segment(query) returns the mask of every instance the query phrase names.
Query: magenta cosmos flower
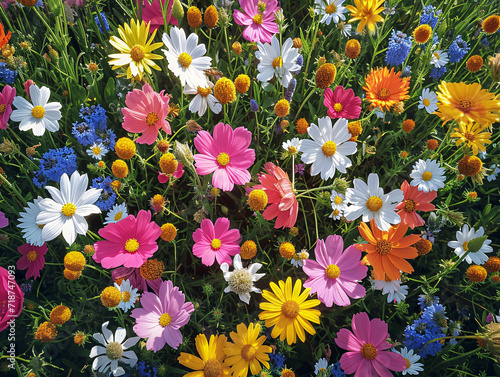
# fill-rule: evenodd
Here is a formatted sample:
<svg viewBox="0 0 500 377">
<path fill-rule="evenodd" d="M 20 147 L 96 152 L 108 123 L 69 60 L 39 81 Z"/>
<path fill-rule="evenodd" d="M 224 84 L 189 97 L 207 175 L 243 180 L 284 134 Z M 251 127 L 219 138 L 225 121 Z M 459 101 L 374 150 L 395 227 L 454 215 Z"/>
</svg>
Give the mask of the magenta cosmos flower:
<svg viewBox="0 0 500 377">
<path fill-rule="evenodd" d="M 274 34 L 279 32 L 279 30 L 275 18 L 275 14 L 279 8 L 278 5 L 277 0 L 271 0 L 266 2 L 257 0 L 240 0 L 239 2 L 244 12 L 234 10 L 233 18 L 238 25 L 246 26 L 242 34 L 245 39 L 252 42 L 270 43 Z"/>
<path fill-rule="evenodd" d="M 124 116 L 123 128 L 128 131 L 134 133 L 142 133 L 142 136 L 135 140 L 138 143 L 151 145 L 156 141 L 159 129 L 163 129 L 167 134 L 171 134 L 171 129 L 168 121 L 165 120 L 169 112 L 169 103 L 170 97 L 162 91 L 158 93 L 154 91 L 149 84 L 145 84 L 141 90 L 135 89 L 127 94 L 125 103 L 127 107 L 122 109 L 122 113 Z"/>
<path fill-rule="evenodd" d="M 6 329 L 13 320 L 21 314 L 23 308 L 24 294 L 15 280 L 15 271 L 9 267 L 9 270 L 6 269 L 0 266 L 0 332 Z"/>
<path fill-rule="evenodd" d="M 195 243 L 193 246 L 193 254 L 197 257 L 201 258 L 204 265 L 211 266 L 214 264 L 215 258 L 218 264 L 227 263 L 231 265 L 232 261 L 230 257 L 240 253 L 239 241 L 240 242 L 240 235 L 239 230 L 235 229 L 229 230 L 230 221 L 226 218 L 218 218 L 214 226 L 209 219 L 202 220 L 200 228 L 193 233 L 193 239 Z"/>
<path fill-rule="evenodd" d="M 6 85 L 0 94 L 0 129 L 7 129 L 8 125 L 7 123 L 13 110 L 12 109 L 12 103 L 16 95 L 16 89 L 7 85 Z"/>
<path fill-rule="evenodd" d="M 349 297 L 357 299 L 365 296 L 366 292 L 365 288 L 357 282 L 366 277 L 368 268 L 360 264 L 361 256 L 361 251 L 353 245 L 343 251 L 343 238 L 337 235 L 332 236 L 328 236 L 325 242 L 319 238 L 315 248 L 315 253 L 316 261 L 310 259 L 304 260 L 303 270 L 310 277 L 304 283 L 304 287 L 311 288 L 311 293 L 317 293 L 319 300 L 329 307 L 334 303 L 339 306 L 347 306 L 351 304 Z"/>
<path fill-rule="evenodd" d="M 328 109 L 327 113 L 329 117 L 333 119 L 336 118 L 355 119 L 359 117 L 361 110 L 361 98 L 354 95 L 354 93 L 352 89 L 345 90 L 342 86 L 338 85 L 333 92 L 329 87 L 324 92 L 324 104 Z"/>
<path fill-rule="evenodd" d="M 101 263 L 103 267 L 107 269 L 121 266 L 134 268 L 141 267 L 146 260 L 153 255 L 158 248 L 156 240 L 161 234 L 161 228 L 155 223 L 151 221 L 151 212 L 143 210 L 141 210 L 136 217 L 130 215 L 116 223 L 110 223 L 106 227 L 99 230 L 99 235 L 105 239 L 94 244 L 95 251 L 93 258 L 97 263 Z"/>
<path fill-rule="evenodd" d="M 372 376 L 393 377 L 389 370 L 400 372 L 406 370 L 406 360 L 398 353 L 384 350 L 392 348 L 386 340 L 389 335 L 387 323 L 377 318 L 370 321 L 369 316 L 363 312 L 354 315 L 352 321 L 352 332 L 346 329 L 341 329 L 337 334 L 335 342 L 339 347 L 349 351 L 342 355 L 340 361 L 341 367 L 346 374 L 351 374 L 356 372 L 355 376 Z"/>
<path fill-rule="evenodd" d="M 144 22 L 149 23 L 150 21 L 150 28 L 149 32 L 151 33 L 155 30 L 164 25 L 164 18 L 162 10 L 162 4 L 166 9 L 166 18 L 167 24 L 171 24 L 177 27 L 178 21 L 172 15 L 172 11 L 174 3 L 174 0 L 161 0 L 161 5 L 159 0 L 153 0 L 151 4 L 149 0 L 144 0 L 144 6 L 142 14 L 142 18 Z"/>
<path fill-rule="evenodd" d="M 179 329 L 188 323 L 191 314 L 194 310 L 193 302 L 185 302 L 185 295 L 180 291 L 178 287 L 174 287 L 171 281 L 163 281 L 159 288 L 158 295 L 150 292 L 144 292 L 141 297 L 140 302 L 143 308 L 137 308 L 132 311 L 131 317 L 136 319 L 136 323 L 133 328 L 134 332 L 139 336 L 143 338 L 148 338 L 146 345 L 147 350 L 152 350 L 156 352 L 164 347 L 166 342 L 170 346 L 175 349 L 182 343 L 182 334 Z"/>
<path fill-rule="evenodd" d="M 213 173 L 212 182 L 213 186 L 226 191 L 230 191 L 234 188 L 234 184 L 242 185 L 250 181 L 251 175 L 247 170 L 253 163 L 255 159 L 255 150 L 247 148 L 250 144 L 252 136 L 251 132 L 243 127 L 239 127 L 233 130 L 229 124 L 218 123 L 215 127 L 213 133 L 213 138 L 208 131 L 200 131 L 194 140 L 195 147 L 201 153 L 193 155 L 196 162 L 196 172 L 200 175 L 207 175 Z"/>
<path fill-rule="evenodd" d="M 40 276 L 40 271 L 44 268 L 45 260 L 44 256 L 47 251 L 47 246 L 45 242 L 42 246 L 34 246 L 26 242 L 25 244 L 17 248 L 18 252 L 22 254 L 22 257 L 18 260 L 16 265 L 18 269 L 23 270 L 27 269 L 26 275 L 26 279 L 33 277 L 34 281 Z"/>
</svg>

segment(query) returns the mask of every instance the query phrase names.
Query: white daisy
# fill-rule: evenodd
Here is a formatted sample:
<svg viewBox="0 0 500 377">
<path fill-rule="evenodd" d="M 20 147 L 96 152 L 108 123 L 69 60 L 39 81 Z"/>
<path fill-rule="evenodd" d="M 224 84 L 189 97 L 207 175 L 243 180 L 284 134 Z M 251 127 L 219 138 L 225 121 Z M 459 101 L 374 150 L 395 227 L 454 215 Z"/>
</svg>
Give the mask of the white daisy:
<svg viewBox="0 0 500 377">
<path fill-rule="evenodd" d="M 37 224 L 44 225 L 42 232 L 42 237 L 45 241 L 49 241 L 57 237 L 61 232 L 66 242 L 70 245 L 75 241 L 77 234 L 85 235 L 88 229 L 88 225 L 84 217 L 101 212 L 99 208 L 94 204 L 99 198 L 102 190 L 93 188 L 87 190 L 88 184 L 88 178 L 86 174 L 80 175 L 76 170 L 71 177 L 71 181 L 66 173 L 62 175 L 60 182 L 60 190 L 54 187 L 50 186 L 45 187 L 52 197 L 40 200 L 39 205 L 42 210 L 37 216 L 36 220 Z"/>
<path fill-rule="evenodd" d="M 383 189 L 379 187 L 379 178 L 377 174 L 371 173 L 368 177 L 367 184 L 361 180 L 357 178 L 353 180 L 354 188 L 348 188 L 346 191 L 346 199 L 350 204 L 345 211 L 345 216 L 348 221 L 352 221 L 362 216 L 362 222 L 369 222 L 373 217 L 378 228 L 383 231 L 388 231 L 392 224 L 399 224 L 401 219 L 395 211 L 395 206 L 404 199 L 403 193 L 400 189 L 396 189 L 385 195 Z"/>
<path fill-rule="evenodd" d="M 330 198 L 333 212 L 332 213 L 329 217 L 334 219 L 335 220 L 340 220 L 340 219 L 344 214 L 345 210 L 347 206 L 347 202 L 344 195 L 334 190 L 332 190 Z"/>
<path fill-rule="evenodd" d="M 94 346 L 91 350 L 89 357 L 92 358 L 96 357 L 93 362 L 92 366 L 93 370 L 99 370 L 100 373 L 104 373 L 110 369 L 114 376 L 121 376 L 125 374 L 124 368 L 118 366 L 118 362 L 129 364 L 132 368 L 137 362 L 137 355 L 132 351 L 127 351 L 127 349 L 135 345 L 140 339 L 139 337 L 135 337 L 125 340 L 126 336 L 126 330 L 120 327 L 116 331 L 114 335 L 107 327 L 109 323 L 109 321 L 102 324 L 102 333 L 97 333 L 93 334 L 94 339 L 99 342 L 103 346 Z"/>
<path fill-rule="evenodd" d="M 317 375 L 321 372 L 326 372 L 328 368 L 328 362 L 326 358 L 320 358 L 316 364 L 315 365 L 315 372 L 314 370 L 315 375 Z"/>
<path fill-rule="evenodd" d="M 125 312 L 134 307 L 137 299 L 141 296 L 137 293 L 138 289 L 131 286 L 129 279 L 122 281 L 119 286 L 115 281 L 114 286 L 120 291 L 122 295 L 122 299 L 118 307 L 122 309 Z"/>
<path fill-rule="evenodd" d="M 444 183 L 447 177 L 444 175 L 445 169 L 440 167 L 439 163 L 435 161 L 429 159 L 425 160 L 425 161 L 421 159 L 416 162 L 410 175 L 410 177 L 414 179 L 410 182 L 411 186 L 418 186 L 418 190 L 427 193 L 432 191 L 436 191 L 440 188 L 444 188 Z"/>
<path fill-rule="evenodd" d="M 448 54 L 442 50 L 438 50 L 434 52 L 433 51 L 432 56 L 430 62 L 434 67 L 439 68 L 444 67 L 449 61 Z"/>
<path fill-rule="evenodd" d="M 303 141 L 297 138 L 294 138 L 283 143 L 282 146 L 286 151 L 292 155 L 296 155 L 298 152 Z"/>
<path fill-rule="evenodd" d="M 422 93 L 420 97 L 419 96 L 420 100 L 418 107 L 419 109 L 423 109 L 424 107 L 427 112 L 427 113 L 431 114 L 437 110 L 438 109 L 437 102 L 438 102 L 437 95 L 436 93 L 431 91 L 428 89 L 423 89 Z"/>
<path fill-rule="evenodd" d="M 32 129 L 35 136 L 42 136 L 46 129 L 52 132 L 59 131 L 59 125 L 58 121 L 62 116 L 60 110 L 62 106 L 59 102 L 48 103 L 50 95 L 50 89 L 46 87 L 39 88 L 35 85 L 31 85 L 29 90 L 32 103 L 17 95 L 13 100 L 13 104 L 17 109 L 12 112 L 10 119 L 20 123 L 19 128 L 22 132 Z"/>
<path fill-rule="evenodd" d="M 102 157 L 106 155 L 108 151 L 107 147 L 102 143 L 95 143 L 86 151 L 88 155 L 98 160 L 102 160 Z"/>
<path fill-rule="evenodd" d="M 293 42 L 291 38 L 287 38 L 280 50 L 280 44 L 275 35 L 272 38 L 271 44 L 267 43 L 263 44 L 261 42 L 257 42 L 258 50 L 255 54 L 255 57 L 260 61 L 257 67 L 259 74 L 257 75 L 257 79 L 262 82 L 267 82 L 275 75 L 280 83 L 285 87 L 287 87 L 289 82 L 292 78 L 291 72 L 297 72 L 301 67 L 296 63 L 299 56 L 298 48 L 293 48 Z"/>
<path fill-rule="evenodd" d="M 229 272 L 229 267 L 228 263 L 222 263 L 220 267 L 223 272 L 224 277 L 228 284 L 224 291 L 226 293 L 232 291 L 238 294 L 240 299 L 247 304 L 249 304 L 250 296 L 250 292 L 262 293 L 260 289 L 254 287 L 253 283 L 263 277 L 266 273 L 259 274 L 255 273 L 263 266 L 259 263 L 252 263 L 248 268 L 243 268 L 240 254 L 237 254 L 233 260 L 233 264 L 234 268 L 232 272 Z"/>
<path fill-rule="evenodd" d="M 382 294 L 387 295 L 387 302 L 390 303 L 395 301 L 398 303 L 405 300 L 406 296 L 408 293 L 408 285 L 401 285 L 401 281 L 399 280 L 385 281 L 387 280 L 372 280 L 373 285 L 374 289 L 382 291 Z"/>
<path fill-rule="evenodd" d="M 120 203 L 122 204 L 115 204 L 109 212 L 107 213 L 104 224 L 115 223 L 119 221 L 128 216 L 127 207 L 125 203 Z"/>
<path fill-rule="evenodd" d="M 464 254 L 468 252 L 467 256 L 465 258 L 466 262 L 470 264 L 475 263 L 473 264 L 481 265 L 485 263 L 488 259 L 487 253 L 491 253 L 494 249 L 489 245 L 491 242 L 491 240 L 486 239 L 483 243 L 479 250 L 475 252 L 469 252 L 469 242 L 474 239 L 484 236 L 484 230 L 481 226 L 477 232 L 472 227 L 469 231 L 469 227 L 466 223 L 462 228 L 462 231 L 457 231 L 456 234 L 457 241 L 452 241 L 448 242 L 448 246 L 454 249 L 455 254 L 457 254 L 460 258 L 464 256 Z"/>
<path fill-rule="evenodd" d="M 42 211 L 39 205 L 39 201 L 43 199 L 42 197 L 38 196 L 38 198 L 33 201 L 28 203 L 28 207 L 23 208 L 25 212 L 21 212 L 20 215 L 21 217 L 17 220 L 21 223 L 17 226 L 22 229 L 21 231 L 27 243 L 36 246 L 42 246 L 45 242 L 42 237 L 42 228 L 36 222 L 37 215 Z"/>
<path fill-rule="evenodd" d="M 330 26 L 332 20 L 336 25 L 341 20 L 345 21 L 345 15 L 342 13 L 346 12 L 346 8 L 342 6 L 345 0 L 315 0 L 315 6 L 314 10 L 316 14 L 318 14 L 322 16 L 319 22 Z"/>
<path fill-rule="evenodd" d="M 304 139 L 299 150 L 303 153 L 300 159 L 307 164 L 312 163 L 311 170 L 311 175 L 316 175 L 321 173 L 321 178 L 325 180 L 333 177 L 337 169 L 342 173 L 346 173 L 346 169 L 352 165 L 351 160 L 345 156 L 356 153 L 356 142 L 348 141 L 351 137 L 347 126 L 349 122 L 345 119 L 338 119 L 334 126 L 330 117 L 318 118 L 319 127 L 312 123 L 307 130 L 309 136 L 314 140 Z"/>
<path fill-rule="evenodd" d="M 408 374 L 413 375 L 418 375 L 423 369 L 423 364 L 417 362 L 420 360 L 420 356 L 413 351 L 415 350 L 409 350 L 405 347 L 399 351 L 393 350 L 394 352 L 398 353 L 405 359 L 407 367 L 402 373 L 404 375 Z"/>
<path fill-rule="evenodd" d="M 337 27 L 341 32 L 342 36 L 346 37 L 350 37 L 352 33 L 352 25 L 344 22 L 340 22 L 337 26 Z"/>
<path fill-rule="evenodd" d="M 291 261 L 291 263 L 294 267 L 299 268 L 303 267 L 303 261 L 309 258 L 309 254 L 306 249 L 304 249 L 298 253 L 295 253 L 292 258 Z"/>
<path fill-rule="evenodd" d="M 189 105 L 189 110 L 193 113 L 197 112 L 199 116 L 203 116 L 205 113 L 208 105 L 214 114 L 220 113 L 222 109 L 222 106 L 212 93 L 212 89 L 214 85 L 210 80 L 206 80 L 206 82 L 196 87 L 192 87 L 187 84 L 184 88 L 184 94 L 191 95 L 196 95 L 192 99 Z"/>
<path fill-rule="evenodd" d="M 206 81 L 206 77 L 203 70 L 209 69 L 211 65 L 211 58 L 204 56 L 206 52 L 206 48 L 204 44 L 198 44 L 198 36 L 192 32 L 187 38 L 184 30 L 174 26 L 170 30 L 170 36 L 164 33 L 162 39 L 168 50 L 163 50 L 168 62 L 168 67 L 180 80 L 182 85 L 189 85 L 192 87 L 196 87 L 201 84 L 202 86 Z"/>
</svg>

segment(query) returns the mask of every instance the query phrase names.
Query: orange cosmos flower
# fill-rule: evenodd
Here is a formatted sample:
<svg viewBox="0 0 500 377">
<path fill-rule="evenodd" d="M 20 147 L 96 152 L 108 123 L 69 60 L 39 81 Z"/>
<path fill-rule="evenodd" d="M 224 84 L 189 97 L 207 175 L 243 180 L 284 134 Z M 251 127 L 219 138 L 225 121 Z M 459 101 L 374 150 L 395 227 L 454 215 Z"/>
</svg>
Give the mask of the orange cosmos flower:
<svg viewBox="0 0 500 377">
<path fill-rule="evenodd" d="M 385 106 L 388 109 L 398 102 L 408 99 L 410 77 L 400 78 L 401 72 L 395 73 L 393 67 L 390 72 L 387 67 L 371 70 L 365 80 L 365 86 L 363 88 L 367 93 L 366 99 L 371 102 L 373 106 L 378 107 L 382 110 Z"/>
<path fill-rule="evenodd" d="M 405 260 L 416 258 L 418 254 L 417 250 L 412 246 L 422 238 L 415 234 L 404 237 L 409 226 L 404 225 L 392 226 L 388 232 L 379 230 L 376 225 L 373 218 L 370 222 L 371 232 L 367 224 L 362 222 L 358 228 L 362 237 L 369 243 L 367 244 L 356 244 L 357 248 L 368 253 L 366 257 L 368 261 L 373 267 L 376 276 L 384 276 L 384 272 L 390 280 L 396 280 L 401 278 L 400 270 L 409 273 L 413 272 L 413 267 Z"/>
</svg>

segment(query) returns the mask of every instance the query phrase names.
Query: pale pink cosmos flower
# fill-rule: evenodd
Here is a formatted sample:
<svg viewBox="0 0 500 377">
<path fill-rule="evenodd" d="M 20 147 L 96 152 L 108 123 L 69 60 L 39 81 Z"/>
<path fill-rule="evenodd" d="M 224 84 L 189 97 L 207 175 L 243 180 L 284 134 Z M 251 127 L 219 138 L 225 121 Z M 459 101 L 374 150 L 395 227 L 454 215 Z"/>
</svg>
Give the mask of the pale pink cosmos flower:
<svg viewBox="0 0 500 377">
<path fill-rule="evenodd" d="M 34 281 L 40 276 L 40 272 L 43 268 L 45 264 L 45 260 L 44 256 L 47 251 L 47 246 L 45 242 L 42 246 L 36 246 L 26 243 L 17 248 L 18 252 L 23 256 L 17 261 L 16 265 L 17 269 L 22 270 L 27 269 L 26 275 L 26 279 L 33 277 Z"/>
<path fill-rule="evenodd" d="M 159 0 L 153 0 L 151 4 L 149 0 L 144 0 L 144 7 L 142 13 L 142 18 L 145 23 L 151 22 L 149 32 L 151 33 L 155 30 L 164 25 L 165 20 L 163 16 L 162 7 L 166 7 L 166 20 L 167 24 L 171 24 L 178 27 L 178 20 L 172 16 L 172 11 L 174 3 L 174 0 L 161 0 L 161 5 Z"/>
<path fill-rule="evenodd" d="M 365 296 L 366 292 L 365 288 L 357 282 L 366 277 L 368 268 L 360 264 L 361 256 L 361 252 L 353 245 L 343 251 L 343 238 L 337 235 L 327 237 L 326 242 L 321 239 L 318 240 L 315 249 L 315 253 L 316 261 L 308 259 L 303 262 L 303 270 L 309 277 L 304 283 L 304 287 L 311 288 L 311 293 L 317 293 L 319 300 L 324 303 L 327 307 L 331 307 L 334 303 L 339 306 L 347 306 L 351 304 L 349 297 L 357 299 Z"/>
<path fill-rule="evenodd" d="M 165 120 L 169 112 L 169 103 L 170 97 L 162 91 L 158 93 L 153 90 L 149 84 L 145 84 L 141 90 L 135 89 L 127 94 L 125 102 L 127 107 L 122 109 L 122 113 L 124 116 L 123 128 L 128 131 L 134 133 L 142 133 L 142 136 L 135 140 L 138 143 L 151 145 L 157 140 L 158 132 L 161 128 L 168 134 L 172 133 L 169 122 Z"/>
<path fill-rule="evenodd" d="M 94 247 L 95 251 L 93 258 L 97 263 L 101 263 L 103 267 L 107 269 L 121 266 L 128 267 L 140 267 L 150 257 L 157 251 L 158 247 L 156 240 L 161 234 L 161 228 L 155 222 L 151 222 L 151 211 L 140 210 L 137 217 L 130 215 L 116 223 L 111 223 L 99 230 L 99 235 L 107 240 L 95 242 Z"/>
<path fill-rule="evenodd" d="M 218 218 L 214 224 L 208 219 L 202 220 L 200 228 L 193 233 L 193 239 L 195 243 L 193 246 L 193 254 L 197 257 L 202 258 L 202 263 L 207 266 L 213 266 L 215 259 L 220 266 L 223 263 L 232 264 L 231 256 L 234 256 L 240 252 L 240 248 L 239 244 L 241 237 L 238 229 L 233 229 L 229 230 L 230 223 L 227 218 Z"/>
<path fill-rule="evenodd" d="M 393 376 L 389 370 L 400 372 L 406 370 L 406 361 L 400 354 L 390 351 L 384 351 L 392 347 L 386 340 L 389 336 L 388 331 L 388 325 L 383 321 L 377 318 L 370 320 L 367 314 L 363 312 L 354 315 L 352 321 L 352 332 L 346 329 L 341 329 L 337 334 L 335 342 L 339 347 L 349 351 L 342 355 L 340 362 L 342 370 L 347 374 L 356 373 L 355 377 L 365 376 L 376 377 L 374 376 L 389 377 Z"/>
<path fill-rule="evenodd" d="M 361 98 L 354 95 L 353 89 L 344 89 L 342 86 L 338 85 L 333 92 L 330 88 L 326 88 L 324 92 L 324 105 L 328 108 L 327 115 L 334 120 L 336 118 L 353 119 L 359 118 L 361 110 Z"/>
<path fill-rule="evenodd" d="M 246 26 L 242 34 L 245 39 L 252 42 L 270 43 L 273 35 L 279 32 L 278 26 L 276 22 L 275 15 L 279 8 L 277 0 L 270 0 L 266 1 L 258 0 L 240 0 L 240 4 L 244 12 L 238 10 L 234 10 L 233 18 L 238 25 Z"/>
<path fill-rule="evenodd" d="M 137 308 L 132 311 L 131 317 L 136 319 L 136 323 L 133 328 L 134 332 L 139 336 L 143 338 L 147 338 L 146 346 L 147 350 L 152 350 L 156 352 L 162 349 L 166 343 L 171 347 L 175 349 L 182 343 L 182 334 L 179 329 L 189 322 L 190 316 L 194 309 L 192 302 L 185 302 L 185 295 L 180 291 L 178 287 L 174 287 L 172 281 L 163 281 L 159 288 L 158 295 L 150 292 L 144 292 L 141 297 L 140 302 L 143 308 Z"/>
<path fill-rule="evenodd" d="M 16 96 L 16 89 L 6 84 L 5 86 L 0 94 L 0 129 L 7 129 L 8 125 L 7 123 L 13 110 L 12 109 L 12 105 L 13 101 Z"/>
<path fill-rule="evenodd" d="M 251 176 L 247 169 L 252 165 L 255 160 L 255 151 L 248 148 L 252 138 L 252 133 L 243 127 L 239 127 L 233 130 L 229 124 L 218 123 L 215 127 L 213 133 L 213 138 L 208 131 L 200 131 L 194 140 L 194 144 L 199 153 L 194 155 L 194 159 L 196 162 L 196 172 L 200 175 L 207 175 L 213 173 L 212 182 L 213 186 L 226 191 L 230 191 L 234 188 L 234 184 L 242 185 L 250 181 Z"/>
</svg>

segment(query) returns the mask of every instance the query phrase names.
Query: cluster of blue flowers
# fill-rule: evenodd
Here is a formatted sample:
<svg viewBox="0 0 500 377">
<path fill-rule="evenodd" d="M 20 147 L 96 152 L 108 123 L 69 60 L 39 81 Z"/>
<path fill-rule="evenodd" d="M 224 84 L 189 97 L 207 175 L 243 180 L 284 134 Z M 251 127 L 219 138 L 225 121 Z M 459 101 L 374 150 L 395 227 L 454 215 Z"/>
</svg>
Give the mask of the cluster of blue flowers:
<svg viewBox="0 0 500 377">
<path fill-rule="evenodd" d="M 0 82 L 2 82 L 8 84 L 14 84 L 14 82 L 18 74 L 17 70 L 12 70 L 8 68 L 5 62 L 0 62 Z"/>
<path fill-rule="evenodd" d="M 250 107 L 252 112 L 258 112 L 259 110 L 259 106 L 255 99 L 251 99 L 250 102 Z"/>
<path fill-rule="evenodd" d="M 396 31 L 393 29 L 390 37 L 385 59 L 386 63 L 394 66 L 399 65 L 404 63 L 410 52 L 412 47 L 412 42 L 411 37 L 409 37 L 404 33 L 400 31 Z"/>
<path fill-rule="evenodd" d="M 130 372 L 125 374 L 124 377 L 157 377 L 157 368 L 151 365 L 147 364 L 143 361 L 139 361 L 135 366 Z"/>
<path fill-rule="evenodd" d="M 340 362 L 336 362 L 336 363 L 332 365 L 331 369 L 331 373 L 332 377 L 346 377 L 346 375 L 342 369 L 341 370 Z"/>
<path fill-rule="evenodd" d="M 420 24 L 428 24 L 433 30 L 438 23 L 439 17 L 437 17 L 441 14 L 441 10 L 436 11 L 435 13 L 436 8 L 431 5 L 429 5 L 425 7 L 424 6 L 420 20 Z"/>
<path fill-rule="evenodd" d="M 100 11 L 100 15 L 104 25 L 105 30 L 108 32 L 110 31 L 110 26 L 106 17 L 104 13 Z M 100 32 L 103 33 L 105 33 L 104 32 L 101 26 L 100 20 L 98 15 L 95 15 L 94 19 L 97 25 Z"/>
<path fill-rule="evenodd" d="M 82 107 L 80 110 L 80 117 L 84 120 L 73 124 L 72 133 L 76 139 L 81 145 L 86 146 L 92 145 L 95 143 L 103 143 L 109 150 L 113 150 L 115 145 L 116 137 L 113 131 L 107 128 L 107 117 L 105 109 L 98 105 L 94 105 L 90 107 Z"/>
<path fill-rule="evenodd" d="M 275 370 L 279 370 L 284 367 L 285 359 L 284 355 L 278 352 L 275 353 L 273 353 L 269 354 L 270 360 L 271 368 Z"/>
<path fill-rule="evenodd" d="M 466 56 L 470 49 L 466 42 L 462 39 L 461 35 L 458 35 L 452 43 L 449 48 L 449 60 L 452 64 L 461 60 Z"/>
<path fill-rule="evenodd" d="M 434 80 L 436 81 L 444 75 L 447 71 L 446 67 L 444 66 L 443 66 L 439 68 L 435 67 L 431 69 L 430 76 Z"/>
<path fill-rule="evenodd" d="M 102 189 L 101 194 L 99 198 L 95 204 L 101 211 L 106 211 L 112 208 L 115 203 L 117 198 L 117 194 L 113 190 L 111 186 L 112 180 L 109 176 L 105 178 L 101 177 L 93 178 L 91 188 Z"/>
<path fill-rule="evenodd" d="M 48 180 L 59 182 L 61 177 L 65 172 L 69 177 L 77 168 L 77 156 L 72 148 L 64 147 L 57 149 L 52 149 L 45 153 L 40 160 L 40 169 L 34 172 L 33 182 L 39 189 L 46 185 Z"/>
</svg>

